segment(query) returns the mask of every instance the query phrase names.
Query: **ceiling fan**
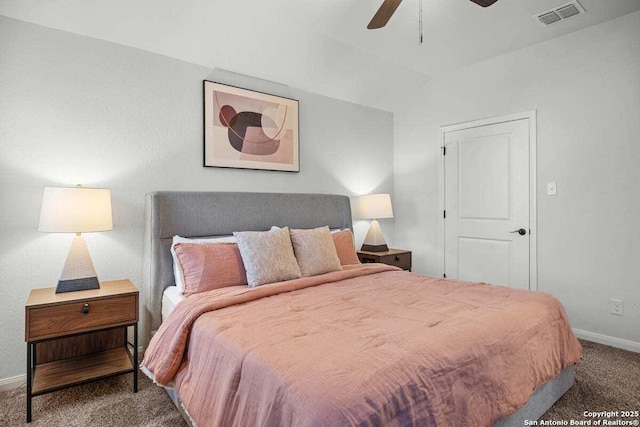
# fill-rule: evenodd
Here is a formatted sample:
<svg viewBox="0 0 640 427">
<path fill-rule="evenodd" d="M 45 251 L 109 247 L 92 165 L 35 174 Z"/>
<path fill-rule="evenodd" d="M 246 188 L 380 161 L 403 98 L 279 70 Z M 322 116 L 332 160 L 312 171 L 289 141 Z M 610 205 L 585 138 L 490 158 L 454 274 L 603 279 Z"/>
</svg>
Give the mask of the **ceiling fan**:
<svg viewBox="0 0 640 427">
<path fill-rule="evenodd" d="M 384 27 L 388 22 L 402 1 L 403 0 L 384 0 L 383 4 L 380 7 L 366 28 L 370 29 L 376 29 Z M 488 7 L 495 3 L 498 0 L 470 0 L 473 2 L 483 7 Z"/>
</svg>

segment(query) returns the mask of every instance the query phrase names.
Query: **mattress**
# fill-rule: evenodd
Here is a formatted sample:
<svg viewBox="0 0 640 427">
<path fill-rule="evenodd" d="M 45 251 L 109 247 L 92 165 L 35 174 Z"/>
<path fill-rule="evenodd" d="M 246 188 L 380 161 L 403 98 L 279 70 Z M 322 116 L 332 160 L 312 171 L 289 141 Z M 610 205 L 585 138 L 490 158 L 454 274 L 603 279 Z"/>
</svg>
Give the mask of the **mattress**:
<svg viewBox="0 0 640 427">
<path fill-rule="evenodd" d="M 169 286 L 164 290 L 162 300 L 162 321 L 164 321 L 167 317 L 173 310 L 177 304 L 185 298 L 179 291 L 177 286 Z"/>
</svg>

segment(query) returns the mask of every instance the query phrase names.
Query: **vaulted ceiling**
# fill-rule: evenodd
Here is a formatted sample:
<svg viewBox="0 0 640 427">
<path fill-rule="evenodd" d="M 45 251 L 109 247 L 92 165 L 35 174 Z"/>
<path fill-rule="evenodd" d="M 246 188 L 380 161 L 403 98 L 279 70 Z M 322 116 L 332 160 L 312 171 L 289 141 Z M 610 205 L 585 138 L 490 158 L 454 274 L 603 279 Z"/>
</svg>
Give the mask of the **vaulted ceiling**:
<svg viewBox="0 0 640 427">
<path fill-rule="evenodd" d="M 588 13 L 545 27 L 531 16 L 563 4 L 569 0 L 500 0 L 489 8 L 482 8 L 467 0 L 423 0 L 423 44 L 418 43 L 419 0 L 404 0 L 386 27 L 368 31 L 365 27 L 383 0 L 42 0 L 0 0 L 0 14 L 25 21 L 142 49 L 197 64 L 237 72 L 348 101 L 392 111 L 421 86 L 434 76 L 640 10 L 640 0 L 579 0 Z"/>
</svg>

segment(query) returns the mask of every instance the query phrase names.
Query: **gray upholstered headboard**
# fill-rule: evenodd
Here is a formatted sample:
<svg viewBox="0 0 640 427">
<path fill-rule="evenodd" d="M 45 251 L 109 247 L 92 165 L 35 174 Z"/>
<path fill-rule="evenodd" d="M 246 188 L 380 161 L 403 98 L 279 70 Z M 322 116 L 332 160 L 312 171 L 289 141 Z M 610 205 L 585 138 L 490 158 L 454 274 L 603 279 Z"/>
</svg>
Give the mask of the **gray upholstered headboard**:
<svg viewBox="0 0 640 427">
<path fill-rule="evenodd" d="M 327 225 L 331 228 L 352 228 L 352 221 L 349 197 L 339 195 L 276 193 L 212 192 L 178 192 L 169 191 L 149 193 L 146 198 L 143 287 L 145 306 L 145 330 L 143 342 L 147 342 L 151 335 L 161 324 L 161 302 L 164 289 L 174 283 L 170 246 L 174 235 L 186 237 L 222 236 L 230 235 L 235 231 L 260 231 L 267 230 L 272 226 L 288 226 L 292 228 L 311 228 Z"/>
</svg>

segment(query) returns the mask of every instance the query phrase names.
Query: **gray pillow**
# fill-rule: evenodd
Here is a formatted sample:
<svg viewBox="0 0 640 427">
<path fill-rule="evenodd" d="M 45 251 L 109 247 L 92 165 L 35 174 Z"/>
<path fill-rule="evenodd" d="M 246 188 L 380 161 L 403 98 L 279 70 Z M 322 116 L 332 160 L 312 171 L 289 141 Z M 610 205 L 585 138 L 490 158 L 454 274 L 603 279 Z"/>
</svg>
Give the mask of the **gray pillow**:
<svg viewBox="0 0 640 427">
<path fill-rule="evenodd" d="M 341 270 L 341 265 L 331 233 L 329 228 L 326 226 L 313 229 L 294 229 L 290 230 L 290 234 L 296 258 L 302 274 L 302 276 L 312 276 L 326 273 Z"/>
<path fill-rule="evenodd" d="M 301 272 L 295 257 L 289 233 L 289 229 L 285 228 L 263 232 L 234 232 L 246 272 L 249 287 L 254 287 L 265 284 L 294 279 L 301 277 Z"/>
</svg>

